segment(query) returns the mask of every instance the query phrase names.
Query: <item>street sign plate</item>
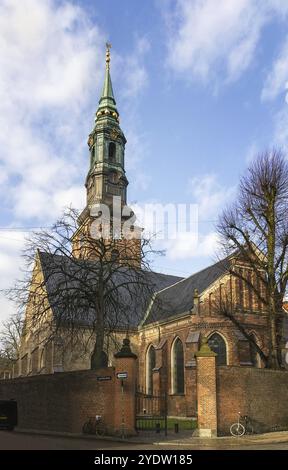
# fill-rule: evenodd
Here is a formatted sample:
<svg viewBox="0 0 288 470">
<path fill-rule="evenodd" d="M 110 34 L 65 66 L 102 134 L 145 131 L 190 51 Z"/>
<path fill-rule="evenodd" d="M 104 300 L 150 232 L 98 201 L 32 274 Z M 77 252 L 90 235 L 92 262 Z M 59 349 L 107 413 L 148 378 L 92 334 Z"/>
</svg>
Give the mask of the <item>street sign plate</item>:
<svg viewBox="0 0 288 470">
<path fill-rule="evenodd" d="M 126 372 L 121 372 L 117 373 L 117 378 L 120 379 L 124 379 L 128 378 L 128 373 Z"/>
</svg>

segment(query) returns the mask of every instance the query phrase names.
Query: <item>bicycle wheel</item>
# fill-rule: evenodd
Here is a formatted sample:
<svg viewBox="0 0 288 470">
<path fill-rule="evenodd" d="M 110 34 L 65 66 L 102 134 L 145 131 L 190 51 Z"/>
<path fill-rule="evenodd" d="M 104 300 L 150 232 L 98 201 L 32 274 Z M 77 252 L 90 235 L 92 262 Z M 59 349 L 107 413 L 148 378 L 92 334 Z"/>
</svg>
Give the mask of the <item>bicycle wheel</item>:
<svg viewBox="0 0 288 470">
<path fill-rule="evenodd" d="M 89 421 L 87 422 L 83 425 L 83 426 L 82 430 L 84 434 L 93 434 L 95 433 L 94 428 L 91 422 Z"/>
<path fill-rule="evenodd" d="M 82 432 L 85 434 L 89 434 L 90 427 L 90 423 L 86 422 L 86 424 L 85 422 L 82 428 Z"/>
<path fill-rule="evenodd" d="M 105 429 L 103 428 L 99 429 L 101 428 L 97 429 L 96 434 L 96 436 L 101 437 L 105 436 L 106 432 L 105 434 Z"/>
<path fill-rule="evenodd" d="M 245 430 L 244 426 L 240 423 L 235 423 L 231 425 L 230 430 L 231 435 L 235 437 L 240 437 L 244 435 L 245 431 Z"/>
</svg>

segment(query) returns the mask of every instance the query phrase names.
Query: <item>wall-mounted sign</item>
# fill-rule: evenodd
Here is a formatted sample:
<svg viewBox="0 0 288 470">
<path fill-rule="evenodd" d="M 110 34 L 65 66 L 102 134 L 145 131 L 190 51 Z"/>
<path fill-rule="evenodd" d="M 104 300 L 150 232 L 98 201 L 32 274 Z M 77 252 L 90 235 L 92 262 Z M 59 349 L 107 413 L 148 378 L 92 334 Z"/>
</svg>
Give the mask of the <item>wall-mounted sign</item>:
<svg viewBox="0 0 288 470">
<path fill-rule="evenodd" d="M 97 381 L 108 381 L 112 379 L 112 377 L 110 376 L 97 376 Z"/>
<path fill-rule="evenodd" d="M 124 379 L 128 378 L 128 373 L 126 372 L 121 372 L 117 373 L 117 378 L 120 379 Z"/>
</svg>

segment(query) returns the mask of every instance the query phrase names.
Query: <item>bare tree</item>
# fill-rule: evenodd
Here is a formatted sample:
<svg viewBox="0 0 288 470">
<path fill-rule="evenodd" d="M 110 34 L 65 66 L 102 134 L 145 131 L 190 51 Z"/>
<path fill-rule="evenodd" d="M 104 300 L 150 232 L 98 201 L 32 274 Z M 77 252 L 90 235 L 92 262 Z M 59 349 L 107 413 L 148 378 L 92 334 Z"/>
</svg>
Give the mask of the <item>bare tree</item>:
<svg viewBox="0 0 288 470">
<path fill-rule="evenodd" d="M 0 356 L 4 359 L 11 364 L 18 359 L 19 355 L 19 347 L 23 326 L 23 318 L 21 313 L 16 313 L 11 315 L 7 320 L 3 321 L 1 326 L 0 333 Z"/>
<path fill-rule="evenodd" d="M 222 213 L 217 228 L 221 238 L 222 249 L 225 255 L 229 256 L 236 252 L 239 256 L 253 271 L 253 276 L 247 276 L 244 271 L 231 269 L 231 274 L 242 280 L 245 285 L 253 291 L 258 299 L 264 306 L 268 316 L 269 330 L 269 351 L 267 359 L 267 366 L 271 368 L 279 368 L 281 364 L 281 320 L 283 313 L 283 300 L 287 290 L 288 272 L 288 161 L 280 150 L 259 154 L 240 181 L 238 197 L 235 203 Z"/>
<path fill-rule="evenodd" d="M 81 341 L 86 348 L 92 342 L 91 368 L 95 369 L 103 365 L 103 353 L 104 343 L 109 336 L 114 342 L 116 330 L 128 333 L 135 329 L 155 289 L 155 278 L 150 268 L 151 257 L 156 254 L 148 239 L 133 240 L 97 237 L 92 237 L 89 228 L 72 250 L 71 240 L 79 227 L 77 210 L 69 209 L 60 220 L 58 220 L 50 230 L 43 230 L 33 233 L 27 241 L 24 253 L 27 268 L 25 277 L 7 292 L 8 297 L 16 302 L 20 313 L 25 311 L 25 320 L 24 333 L 31 332 L 38 336 L 38 341 L 48 341 L 61 335 L 65 337 L 66 346 Z"/>
</svg>

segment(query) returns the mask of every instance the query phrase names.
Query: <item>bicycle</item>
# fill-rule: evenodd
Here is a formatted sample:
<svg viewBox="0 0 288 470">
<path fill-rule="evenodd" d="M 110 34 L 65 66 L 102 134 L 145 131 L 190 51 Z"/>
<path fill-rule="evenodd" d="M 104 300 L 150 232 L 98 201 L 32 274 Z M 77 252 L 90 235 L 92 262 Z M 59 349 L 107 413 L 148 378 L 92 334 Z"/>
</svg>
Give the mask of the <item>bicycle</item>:
<svg viewBox="0 0 288 470">
<path fill-rule="evenodd" d="M 230 426 L 230 432 L 233 437 L 240 437 L 244 435 L 245 434 L 253 434 L 254 428 L 253 430 L 253 426 L 251 423 L 251 419 L 246 415 L 242 416 L 239 411 L 238 416 L 238 422 L 234 423 Z"/>
<path fill-rule="evenodd" d="M 106 428 L 102 420 L 102 416 L 98 415 L 91 417 L 84 424 L 82 428 L 82 432 L 85 434 L 90 434 L 95 435 L 100 437 L 105 435 L 106 433 Z"/>
</svg>

